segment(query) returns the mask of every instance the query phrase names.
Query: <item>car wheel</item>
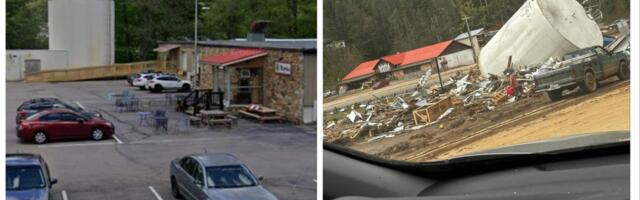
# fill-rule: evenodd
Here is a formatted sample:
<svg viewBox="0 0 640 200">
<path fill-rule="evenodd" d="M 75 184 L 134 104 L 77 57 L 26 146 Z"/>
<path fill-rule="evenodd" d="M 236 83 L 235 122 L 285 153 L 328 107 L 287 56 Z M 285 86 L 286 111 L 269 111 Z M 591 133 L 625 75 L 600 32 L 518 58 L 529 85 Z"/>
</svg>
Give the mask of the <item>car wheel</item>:
<svg viewBox="0 0 640 200">
<path fill-rule="evenodd" d="M 180 193 L 178 186 L 174 177 L 171 177 L 171 190 L 172 196 L 176 198 L 177 199 L 182 199 L 182 195 Z"/>
<path fill-rule="evenodd" d="M 154 88 L 154 92 L 158 92 L 158 93 L 162 92 L 163 89 L 161 85 L 156 85 Z"/>
<path fill-rule="evenodd" d="M 585 77 L 583 81 L 582 82 L 581 87 L 582 91 L 586 93 L 590 93 L 596 90 L 597 88 L 597 84 L 598 84 L 594 74 L 591 72 L 589 71 L 585 73 Z"/>
<path fill-rule="evenodd" d="M 46 143 L 48 139 L 47 134 L 41 131 L 37 132 L 36 132 L 33 137 L 33 141 L 37 144 L 42 144 Z"/>
<path fill-rule="evenodd" d="M 548 90 L 547 95 L 551 101 L 556 101 L 561 99 L 562 97 L 562 95 L 563 89 L 558 89 L 550 91 L 549 92 Z"/>
<path fill-rule="evenodd" d="M 91 134 L 91 139 L 98 141 L 98 140 L 102 140 L 104 137 L 104 133 L 101 129 L 97 128 L 93 128 L 95 129 L 92 129 Z"/>
<path fill-rule="evenodd" d="M 183 84 L 181 88 L 181 90 L 185 92 L 189 92 L 190 90 L 190 85 L 188 84 Z"/>
<path fill-rule="evenodd" d="M 619 65 L 619 71 L 617 75 L 617 77 L 621 80 L 628 80 L 630 77 L 630 70 L 628 64 L 626 62 L 622 61 Z"/>
<path fill-rule="evenodd" d="M 146 90 L 145 86 L 139 86 L 139 89 L 142 90 Z"/>
</svg>

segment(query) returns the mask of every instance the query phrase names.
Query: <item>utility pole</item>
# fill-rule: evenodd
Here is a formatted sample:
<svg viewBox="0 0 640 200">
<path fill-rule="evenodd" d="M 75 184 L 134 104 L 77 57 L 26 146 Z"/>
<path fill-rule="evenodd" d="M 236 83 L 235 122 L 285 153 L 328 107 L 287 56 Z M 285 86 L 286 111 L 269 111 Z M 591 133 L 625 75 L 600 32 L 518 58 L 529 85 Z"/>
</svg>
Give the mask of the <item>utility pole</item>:
<svg viewBox="0 0 640 200">
<path fill-rule="evenodd" d="M 471 32 L 468 22 L 468 19 L 471 19 L 467 16 L 465 16 L 461 19 L 465 21 L 466 26 L 468 34 L 468 38 L 471 45 L 473 51 L 473 55 L 474 63 L 478 63 L 477 59 L 477 55 L 476 51 L 475 46 L 472 39 Z"/>
<path fill-rule="evenodd" d="M 194 29 L 194 65 L 196 72 L 196 79 L 195 77 L 196 86 L 199 87 L 200 85 L 200 77 L 199 60 L 198 41 L 198 0 L 195 0 L 195 9 L 194 22 L 195 20 Z"/>
</svg>

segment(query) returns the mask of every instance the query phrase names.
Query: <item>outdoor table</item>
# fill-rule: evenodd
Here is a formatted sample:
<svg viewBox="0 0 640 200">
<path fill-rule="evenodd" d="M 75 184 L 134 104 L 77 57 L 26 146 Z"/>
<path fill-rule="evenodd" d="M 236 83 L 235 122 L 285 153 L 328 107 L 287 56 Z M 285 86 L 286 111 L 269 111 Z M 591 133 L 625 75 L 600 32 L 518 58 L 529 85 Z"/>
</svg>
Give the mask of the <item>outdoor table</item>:
<svg viewBox="0 0 640 200">
<path fill-rule="evenodd" d="M 227 112 L 219 110 L 204 110 L 200 112 L 202 118 L 202 122 L 207 124 L 211 127 L 214 123 L 222 123 L 230 125 L 231 124 L 231 120 L 227 118 L 228 114 Z"/>
<path fill-rule="evenodd" d="M 263 115 L 264 116 L 272 116 L 276 114 L 277 110 L 269 108 L 261 107 L 258 109 L 254 110 L 254 111 Z"/>
</svg>

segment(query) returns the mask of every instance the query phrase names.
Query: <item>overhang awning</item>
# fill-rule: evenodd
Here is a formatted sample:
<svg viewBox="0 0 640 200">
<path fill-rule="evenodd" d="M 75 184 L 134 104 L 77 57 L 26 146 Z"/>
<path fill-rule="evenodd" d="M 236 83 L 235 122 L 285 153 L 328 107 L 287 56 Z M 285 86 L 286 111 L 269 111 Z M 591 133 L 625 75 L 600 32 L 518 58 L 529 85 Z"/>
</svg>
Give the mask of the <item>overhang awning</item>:
<svg viewBox="0 0 640 200">
<path fill-rule="evenodd" d="M 250 60 L 264 56 L 265 56 L 269 53 L 267 51 L 259 49 L 239 49 L 235 50 L 221 54 L 205 56 L 201 57 L 200 62 L 204 64 L 208 64 L 215 65 L 225 66 L 234 64 Z"/>
<path fill-rule="evenodd" d="M 180 47 L 180 45 L 168 44 L 164 45 L 161 45 L 157 48 L 153 49 L 153 51 L 158 52 L 167 52 L 173 49 Z"/>
</svg>

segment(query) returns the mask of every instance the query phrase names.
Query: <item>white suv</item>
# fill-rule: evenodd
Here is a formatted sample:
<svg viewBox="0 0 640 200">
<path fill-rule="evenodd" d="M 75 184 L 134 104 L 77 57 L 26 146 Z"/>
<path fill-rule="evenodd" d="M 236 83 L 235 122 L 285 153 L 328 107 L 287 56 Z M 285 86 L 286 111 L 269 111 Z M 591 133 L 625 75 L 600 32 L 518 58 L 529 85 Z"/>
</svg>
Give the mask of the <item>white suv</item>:
<svg viewBox="0 0 640 200">
<path fill-rule="evenodd" d="M 152 79 L 147 81 L 146 84 L 147 88 L 152 92 L 161 92 L 164 90 L 171 90 L 186 91 L 184 92 L 190 91 L 192 87 L 192 83 L 190 81 L 182 80 L 174 76 L 168 75 L 157 75 L 159 76 L 156 76 Z"/>
<path fill-rule="evenodd" d="M 133 86 L 139 87 L 140 90 L 144 90 L 146 89 L 146 85 L 147 81 L 153 79 L 156 75 L 156 73 L 148 73 L 146 74 L 141 74 L 140 77 L 137 78 L 133 80 L 132 85 L 133 83 Z"/>
</svg>

